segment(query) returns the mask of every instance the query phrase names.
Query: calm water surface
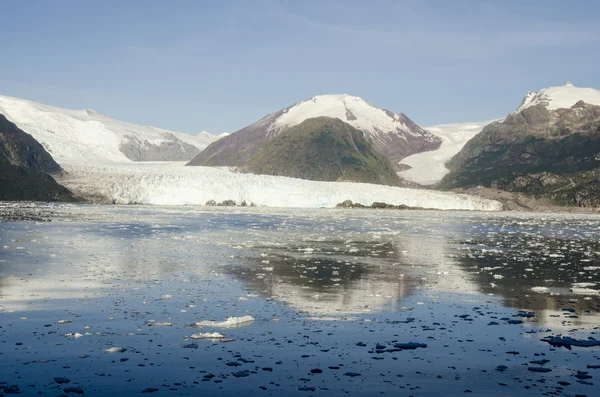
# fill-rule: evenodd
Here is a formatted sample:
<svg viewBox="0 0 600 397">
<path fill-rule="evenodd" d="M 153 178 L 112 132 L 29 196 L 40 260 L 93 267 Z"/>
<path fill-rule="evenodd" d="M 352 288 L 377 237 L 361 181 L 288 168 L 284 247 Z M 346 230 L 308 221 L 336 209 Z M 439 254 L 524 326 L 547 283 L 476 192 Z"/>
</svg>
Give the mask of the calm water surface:
<svg viewBox="0 0 600 397">
<path fill-rule="evenodd" d="M 21 208 L 35 220 L 6 220 L 0 223 L 0 395 L 18 392 L 22 395 L 136 395 L 143 392 L 158 395 L 389 395 L 435 396 L 440 395 L 600 395 L 600 347 L 556 347 L 542 340 L 556 335 L 591 341 L 600 338 L 600 216 L 554 214 L 506 214 L 426 211 L 310 210 L 171 208 L 124 206 L 57 206 Z M 196 322 L 250 316 L 255 320 L 236 327 L 198 327 Z M 192 334 L 220 332 L 226 339 L 190 339 Z M 16 210 L 3 204 L 4 213 Z"/>
</svg>

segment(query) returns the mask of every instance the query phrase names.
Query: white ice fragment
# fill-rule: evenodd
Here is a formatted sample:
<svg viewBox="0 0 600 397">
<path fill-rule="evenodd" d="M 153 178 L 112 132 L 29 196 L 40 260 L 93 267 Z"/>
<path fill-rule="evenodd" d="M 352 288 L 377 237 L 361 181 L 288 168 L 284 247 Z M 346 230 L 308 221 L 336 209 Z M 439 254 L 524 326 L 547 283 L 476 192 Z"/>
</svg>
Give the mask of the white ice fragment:
<svg viewBox="0 0 600 397">
<path fill-rule="evenodd" d="M 161 299 L 164 300 L 168 300 L 172 299 L 172 295 L 166 294 L 167 295 L 163 295 Z"/>
<path fill-rule="evenodd" d="M 72 337 L 76 339 L 80 338 L 84 336 L 88 336 L 92 334 L 86 332 L 85 334 L 77 333 L 68 333 L 63 336 L 68 337 Z"/>
<path fill-rule="evenodd" d="M 162 327 L 168 327 L 172 326 L 172 323 L 168 322 L 162 322 L 148 321 L 147 325 L 149 326 Z"/>
<path fill-rule="evenodd" d="M 241 326 L 254 321 L 254 317 L 247 315 L 249 316 L 235 317 L 230 317 L 226 320 L 221 322 L 215 321 L 206 320 L 194 323 L 197 327 L 222 327 L 224 328 Z"/>
<path fill-rule="evenodd" d="M 128 349 L 121 347 L 112 347 L 110 348 L 105 350 L 105 352 L 110 353 L 121 353 L 126 351 Z"/>
<path fill-rule="evenodd" d="M 205 333 L 193 334 L 189 337 L 192 339 L 220 339 L 225 337 L 223 334 L 216 332 L 212 333 Z"/>
<path fill-rule="evenodd" d="M 66 319 L 62 319 L 57 321 L 57 324 L 61 325 L 70 323 L 73 321 Z"/>
<path fill-rule="evenodd" d="M 600 295 L 600 290 L 596 290 L 587 288 L 579 288 L 575 287 L 570 289 L 573 294 L 582 295 Z"/>
<path fill-rule="evenodd" d="M 541 293 L 545 293 L 549 291 L 550 290 L 546 287 L 540 286 L 535 286 L 537 287 L 532 287 L 531 290 L 535 292 Z"/>
</svg>

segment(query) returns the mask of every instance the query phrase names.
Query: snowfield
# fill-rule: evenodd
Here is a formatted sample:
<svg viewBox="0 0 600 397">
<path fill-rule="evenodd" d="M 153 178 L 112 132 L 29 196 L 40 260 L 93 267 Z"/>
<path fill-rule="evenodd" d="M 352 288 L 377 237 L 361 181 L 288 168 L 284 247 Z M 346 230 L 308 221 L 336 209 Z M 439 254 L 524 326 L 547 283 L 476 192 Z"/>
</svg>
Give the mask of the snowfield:
<svg viewBox="0 0 600 397">
<path fill-rule="evenodd" d="M 227 169 L 208 167 L 187 167 L 181 162 L 146 162 L 115 164 L 100 164 L 64 162 L 62 166 L 68 173 L 57 180 L 79 195 L 90 196 L 100 196 L 119 204 L 190 205 L 203 205 L 210 200 L 221 202 L 225 200 L 234 200 L 239 204 L 244 201 L 258 206 L 275 207 L 304 207 L 313 208 L 326 207 L 331 208 L 347 199 L 369 206 L 376 201 L 398 205 L 403 204 L 416 207 L 463 210 L 502 210 L 502 203 L 473 196 L 428 190 L 392 187 L 372 184 L 341 182 L 321 182 L 274 176 L 236 173 Z"/>
<path fill-rule="evenodd" d="M 108 162 L 122 162 L 152 160 L 168 161 L 173 160 L 184 161 L 192 158 L 212 142 L 228 134 L 214 135 L 202 132 L 195 136 L 148 126 L 141 126 L 113 119 L 89 109 L 83 110 L 70 110 L 46 105 L 22 99 L 4 96 L 0 96 L 0 113 L 38 141 L 52 156 L 60 164 L 65 161 Z"/>
<path fill-rule="evenodd" d="M 524 109 L 535 105 L 542 104 L 549 110 L 555 110 L 561 108 L 570 108 L 581 99 L 586 103 L 594 105 L 600 105 L 600 91 L 593 88 L 574 87 L 569 81 L 562 86 L 556 86 L 545 88 L 537 92 L 528 92 L 516 112 L 519 112 Z"/>
<path fill-rule="evenodd" d="M 489 120 L 482 122 L 447 124 L 438 125 L 425 128 L 442 140 L 441 146 L 436 150 L 419 153 L 407 157 L 400 161 L 400 164 L 409 165 L 411 169 L 398 172 L 399 176 L 404 179 L 422 185 L 431 185 L 440 181 L 449 171 L 444 164 L 460 151 L 468 141 L 480 132 L 487 125 L 500 120 Z"/>
</svg>

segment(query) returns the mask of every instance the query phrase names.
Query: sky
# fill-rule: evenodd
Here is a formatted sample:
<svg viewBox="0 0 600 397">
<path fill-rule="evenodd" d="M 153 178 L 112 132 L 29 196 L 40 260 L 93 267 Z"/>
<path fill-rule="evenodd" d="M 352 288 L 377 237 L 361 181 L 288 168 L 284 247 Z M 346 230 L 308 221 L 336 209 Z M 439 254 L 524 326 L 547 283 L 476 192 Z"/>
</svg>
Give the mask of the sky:
<svg viewBox="0 0 600 397">
<path fill-rule="evenodd" d="M 14 96 L 69 109 L 92 109 L 117 119 L 189 133 L 205 130 L 214 133 L 233 132 L 273 112 L 315 95 L 344 93 L 359 96 L 375 106 L 404 113 L 422 127 L 444 123 L 479 121 L 503 117 L 518 106 L 526 92 L 570 81 L 577 86 L 600 88 L 600 23 L 600 3 L 596 1 L 513 0 L 405 0 L 218 0 L 212 1 L 190 0 L 103 0 L 4 0 L 0 25 L 0 95 Z"/>
</svg>

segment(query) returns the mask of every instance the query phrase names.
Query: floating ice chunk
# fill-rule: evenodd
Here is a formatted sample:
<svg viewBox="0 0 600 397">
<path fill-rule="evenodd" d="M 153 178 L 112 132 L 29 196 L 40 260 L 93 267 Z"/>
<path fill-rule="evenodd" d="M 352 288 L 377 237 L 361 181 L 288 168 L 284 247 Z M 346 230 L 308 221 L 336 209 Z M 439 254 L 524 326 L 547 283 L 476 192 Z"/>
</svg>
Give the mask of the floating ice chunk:
<svg viewBox="0 0 600 397">
<path fill-rule="evenodd" d="M 592 287 L 596 285 L 596 283 L 592 282 L 580 282 L 578 283 L 573 283 L 572 286 L 574 288 L 585 288 Z"/>
<path fill-rule="evenodd" d="M 76 339 L 80 338 L 85 335 L 84 334 L 78 333 L 69 333 L 65 334 L 65 337 L 72 337 Z M 86 334 L 87 336 L 87 333 Z"/>
<path fill-rule="evenodd" d="M 494 279 L 503 279 L 504 277 L 504 276 L 499 274 L 495 274 L 493 275 Z"/>
<path fill-rule="evenodd" d="M 147 323 L 148 326 L 163 327 L 168 327 L 172 326 L 172 323 L 168 322 L 156 322 L 153 320 L 149 321 Z"/>
<path fill-rule="evenodd" d="M 172 299 L 172 295 L 166 294 L 167 295 L 163 295 L 161 299 L 164 300 L 168 300 Z"/>
<path fill-rule="evenodd" d="M 128 349 L 121 347 L 112 347 L 110 348 L 105 350 L 105 352 L 110 353 L 121 353 L 126 351 Z"/>
<path fill-rule="evenodd" d="M 58 324 L 62 325 L 67 324 L 72 322 L 71 320 L 65 319 L 60 319 L 62 320 L 58 320 L 57 323 Z"/>
<path fill-rule="evenodd" d="M 574 287 L 569 290 L 574 294 L 581 295 L 600 295 L 600 290 L 596 290 L 588 288 L 582 288 Z"/>
<path fill-rule="evenodd" d="M 226 320 L 221 322 L 206 320 L 194 323 L 197 327 L 221 327 L 225 328 L 232 327 L 238 327 L 249 323 L 254 321 L 254 318 L 251 316 L 244 316 L 240 317 L 230 317 Z"/>
<path fill-rule="evenodd" d="M 535 286 L 537 287 L 532 287 L 531 290 L 535 292 L 542 293 L 546 293 L 550 290 L 546 287 L 540 286 Z"/>
<path fill-rule="evenodd" d="M 189 337 L 192 339 L 221 339 L 225 337 L 223 334 L 216 332 L 212 333 L 205 333 L 193 334 Z"/>
</svg>

